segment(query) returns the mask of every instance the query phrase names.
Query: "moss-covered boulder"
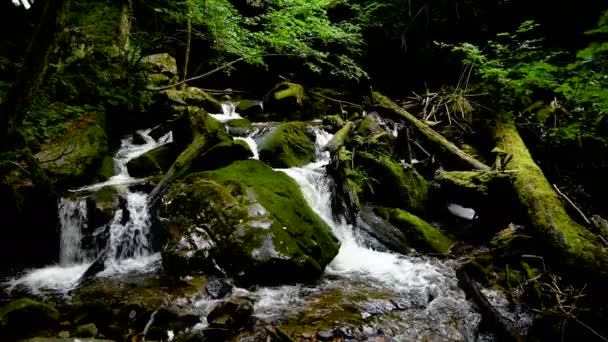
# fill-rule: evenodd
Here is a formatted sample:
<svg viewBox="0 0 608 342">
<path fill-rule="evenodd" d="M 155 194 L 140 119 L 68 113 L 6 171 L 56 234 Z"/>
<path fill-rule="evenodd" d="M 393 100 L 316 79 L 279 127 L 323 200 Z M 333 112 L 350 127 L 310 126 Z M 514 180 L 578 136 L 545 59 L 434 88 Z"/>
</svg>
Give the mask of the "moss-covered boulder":
<svg viewBox="0 0 608 342">
<path fill-rule="evenodd" d="M 365 152 L 361 152 L 356 154 L 355 160 L 362 168 L 370 179 L 369 183 L 370 187 L 365 187 L 364 196 L 366 200 L 386 206 L 399 208 L 419 214 L 424 212 L 427 205 L 429 194 L 429 186 L 426 180 L 412 167 L 398 162 L 386 155 L 377 155 Z"/>
<path fill-rule="evenodd" d="M 421 252 L 430 252 L 443 254 L 447 254 L 452 246 L 455 242 L 452 237 L 420 218 L 403 210 L 397 209 L 375 208 L 374 212 L 398 228 L 404 233 L 407 245 Z"/>
<path fill-rule="evenodd" d="M 72 186 L 89 183 L 91 179 L 95 177 L 95 171 L 100 167 L 108 149 L 108 143 L 105 129 L 105 114 L 101 112 L 91 112 L 78 122 L 73 122 L 65 133 L 49 144 L 43 146 L 41 151 L 34 156 L 52 179 L 62 185 Z"/>
<path fill-rule="evenodd" d="M 133 177 L 139 178 L 160 173 L 165 173 L 170 167 L 177 156 L 177 153 L 172 145 L 164 145 L 155 148 L 152 150 L 138 157 L 131 160 L 127 163 L 128 173 Z"/>
<path fill-rule="evenodd" d="M 142 63 L 146 64 L 150 68 L 153 73 L 162 74 L 169 78 L 174 76 L 178 74 L 178 69 L 177 64 L 175 59 L 167 53 L 161 53 L 159 54 L 150 55 L 142 58 Z"/>
<path fill-rule="evenodd" d="M 274 170 L 258 160 L 245 160 L 235 162 L 220 170 L 192 174 L 172 186 L 162 199 L 159 211 L 161 224 L 168 237 L 168 243 L 163 251 L 163 263 L 167 272 L 182 275 L 212 270 L 215 263 L 230 275 L 245 283 L 283 283 L 314 280 L 322 274 L 324 268 L 338 252 L 339 245 L 329 228 L 307 205 L 296 183 L 286 174 Z"/>
<path fill-rule="evenodd" d="M 337 115 L 328 115 L 323 117 L 322 119 L 322 123 L 326 130 L 332 133 L 334 133 L 340 129 L 346 124 L 344 120 L 343 120 L 341 116 L 336 114 Z"/>
<path fill-rule="evenodd" d="M 296 167 L 305 165 L 313 161 L 315 156 L 315 144 L 314 137 L 310 132 L 305 124 L 301 122 L 289 122 L 278 126 L 263 137 L 258 146 L 260 159 L 272 167 L 281 168 Z"/>
<path fill-rule="evenodd" d="M 264 112 L 264 108 L 263 101 L 247 99 L 243 99 L 238 102 L 236 111 L 243 116 L 250 119 L 254 120 L 260 116 Z"/>
<path fill-rule="evenodd" d="M 212 170 L 230 165 L 234 161 L 247 159 L 253 156 L 253 154 L 247 143 L 242 140 L 236 140 L 232 141 L 228 141 L 219 143 L 212 147 L 199 157 L 194 160 L 190 169 L 192 172 L 197 171 L 203 171 Z"/>
<path fill-rule="evenodd" d="M 381 133 L 385 131 L 380 124 L 377 117 L 372 114 L 367 114 L 359 123 L 357 129 L 357 133 L 365 137 L 368 136 Z"/>
<path fill-rule="evenodd" d="M 110 178 L 115 175 L 114 164 L 114 160 L 111 156 L 107 155 L 103 157 L 100 168 L 98 169 L 96 174 L 99 182 L 107 181 Z"/>
<path fill-rule="evenodd" d="M 26 298 L 22 298 L 13 301 L 0 308 L 0 336 L 9 340 L 17 340 L 34 336 L 44 333 L 49 333 L 58 327 L 60 315 L 56 309 L 46 304 L 42 303 Z"/>
<path fill-rule="evenodd" d="M 175 88 L 162 91 L 161 92 L 170 105 L 196 106 L 202 108 L 211 113 L 221 113 L 222 111 L 221 103 L 211 95 L 201 89 L 194 87 L 187 87 L 183 89 L 175 89 Z"/>
<path fill-rule="evenodd" d="M 247 119 L 242 118 L 240 119 L 235 119 L 225 122 L 226 126 L 230 134 L 234 136 L 246 136 L 253 131 L 253 127 L 251 122 Z"/>
</svg>

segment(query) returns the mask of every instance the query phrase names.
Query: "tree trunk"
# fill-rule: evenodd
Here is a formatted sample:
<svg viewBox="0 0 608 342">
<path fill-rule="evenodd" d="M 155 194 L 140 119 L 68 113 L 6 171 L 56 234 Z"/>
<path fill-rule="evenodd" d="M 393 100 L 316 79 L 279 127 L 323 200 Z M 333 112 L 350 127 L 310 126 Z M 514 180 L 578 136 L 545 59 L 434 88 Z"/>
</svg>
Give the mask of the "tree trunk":
<svg viewBox="0 0 608 342">
<path fill-rule="evenodd" d="M 131 21 L 132 10 L 133 8 L 132 0 L 122 0 L 122 10 L 120 20 L 118 25 L 116 37 L 113 44 L 114 56 L 120 56 L 125 55 L 129 48 L 130 41 Z"/>
<path fill-rule="evenodd" d="M 187 28 L 186 49 L 184 59 L 183 71 L 182 76 L 182 81 L 186 80 L 187 78 L 188 73 L 189 57 L 191 48 L 192 24 L 192 13 L 190 9 L 189 10 L 187 22 Z M 186 85 L 184 83 L 184 85 L 182 87 Z"/>
<path fill-rule="evenodd" d="M 493 133 L 497 146 L 512 156 L 506 167 L 517 171 L 512 174 L 513 186 L 521 206 L 526 210 L 530 223 L 536 234 L 550 251 L 557 265 L 563 265 L 585 277 L 604 282 L 608 280 L 608 252 L 595 235 L 569 217 L 559 197 L 545 177 L 541 169 L 534 161 L 518 132 L 512 116 L 507 114 L 498 114 L 492 124 L 494 128 Z"/>
<path fill-rule="evenodd" d="M 25 54 L 22 66 L 18 73 L 16 83 L 8 97 L 4 112 L 6 116 L 2 118 L 3 123 L 0 134 L 6 137 L 14 136 L 17 130 L 22 124 L 25 115 L 32 105 L 33 100 L 44 81 L 52 52 L 57 43 L 59 31 L 63 29 L 66 16 L 69 9 L 70 0 L 47 0 L 40 3 L 44 6 L 37 29 L 34 33 L 32 40 Z"/>
<path fill-rule="evenodd" d="M 437 152 L 441 154 L 443 158 L 453 161 L 461 166 L 467 166 L 477 170 L 488 171 L 492 168 L 479 161 L 460 149 L 455 145 L 411 114 L 404 109 L 400 107 L 388 98 L 377 92 L 373 92 L 373 101 L 383 109 L 388 111 L 407 121 L 410 124 L 428 140 L 434 147 Z"/>
</svg>

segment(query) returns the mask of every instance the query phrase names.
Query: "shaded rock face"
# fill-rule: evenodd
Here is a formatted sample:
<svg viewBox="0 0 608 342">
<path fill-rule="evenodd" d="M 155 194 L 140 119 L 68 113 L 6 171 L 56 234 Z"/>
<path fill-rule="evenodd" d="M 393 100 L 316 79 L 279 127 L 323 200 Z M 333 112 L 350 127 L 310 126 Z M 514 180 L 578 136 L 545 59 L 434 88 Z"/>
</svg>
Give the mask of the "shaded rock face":
<svg viewBox="0 0 608 342">
<path fill-rule="evenodd" d="M 296 183 L 284 173 L 278 172 L 256 160 L 236 161 L 229 166 L 215 171 L 192 174 L 177 183 L 163 196 L 159 211 L 161 225 L 168 236 L 168 243 L 163 252 L 163 262 L 166 271 L 178 275 L 202 272 L 212 272 L 215 264 L 242 283 L 284 283 L 313 280 L 320 276 L 324 268 L 338 252 L 338 242 L 329 229 L 307 205 Z"/>
<path fill-rule="evenodd" d="M 211 113 L 222 113 L 222 108 L 220 102 L 211 95 L 201 89 L 194 87 L 187 87 L 183 89 L 171 89 L 165 90 L 160 93 L 170 105 L 197 106 L 202 108 Z"/>
<path fill-rule="evenodd" d="M 72 186 L 85 184 L 89 183 L 94 172 L 101 164 L 105 154 L 107 153 L 108 147 L 107 137 L 104 130 L 105 124 L 105 114 L 101 112 L 91 113 L 84 119 L 78 122 L 72 124 L 76 127 L 70 130 L 56 141 L 43 147 L 41 151 L 34 155 L 35 158 L 46 171 L 51 179 L 56 181 L 57 184 L 65 186 Z"/>
<path fill-rule="evenodd" d="M 0 336 L 9 340 L 17 340 L 34 336 L 43 333 L 47 333 L 57 328 L 59 324 L 59 312 L 51 306 L 26 298 L 22 298 L 11 302 L 0 308 Z"/>
<path fill-rule="evenodd" d="M 147 64 L 150 68 L 153 73 L 165 75 L 167 78 L 177 75 L 178 71 L 177 63 L 175 59 L 167 53 L 156 54 L 147 56 L 142 59 L 142 63 Z"/>
<path fill-rule="evenodd" d="M 258 146 L 261 160 L 273 167 L 282 168 L 296 167 L 306 165 L 314 160 L 315 153 L 314 136 L 309 132 L 307 127 L 304 123 L 298 122 L 291 122 L 280 125 L 263 137 Z"/>
<path fill-rule="evenodd" d="M 127 166 L 129 173 L 132 177 L 141 178 L 143 177 L 166 172 L 171 166 L 177 156 L 177 152 L 173 145 L 162 145 L 134 159 L 130 160 L 127 164 Z"/>
<path fill-rule="evenodd" d="M 451 236 L 418 217 L 401 209 L 385 208 L 374 208 L 373 212 L 396 227 L 402 232 L 404 239 L 404 243 L 408 246 L 418 251 L 445 254 L 447 254 L 455 241 Z"/>
<path fill-rule="evenodd" d="M 233 162 L 237 160 L 244 160 L 253 156 L 253 154 L 247 143 L 241 140 L 237 140 L 233 141 L 228 141 L 222 142 L 213 146 L 203 154 L 194 160 L 190 171 L 203 171 L 215 169 L 230 165 Z"/>
<path fill-rule="evenodd" d="M 426 181 L 414 168 L 402 164 L 393 160 L 386 155 L 375 155 L 367 152 L 357 153 L 356 159 L 370 178 L 376 180 L 370 184 L 374 191 L 367 190 L 364 194 L 365 199 L 372 202 L 391 207 L 401 208 L 418 214 L 424 212 L 427 205 L 429 194 L 429 186 Z"/>
</svg>

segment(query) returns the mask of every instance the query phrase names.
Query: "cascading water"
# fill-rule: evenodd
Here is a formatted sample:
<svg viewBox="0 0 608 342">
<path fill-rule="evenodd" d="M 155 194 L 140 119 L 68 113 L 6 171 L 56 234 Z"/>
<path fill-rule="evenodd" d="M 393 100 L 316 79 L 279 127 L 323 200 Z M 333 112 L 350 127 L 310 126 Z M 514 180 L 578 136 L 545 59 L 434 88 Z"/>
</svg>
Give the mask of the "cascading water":
<svg viewBox="0 0 608 342">
<path fill-rule="evenodd" d="M 239 102 L 223 102 L 221 103 L 222 113 L 218 114 L 210 114 L 211 116 L 219 121 L 224 122 L 236 119 L 240 119 L 242 118 L 237 112 L 236 114 L 236 110 L 238 103 Z"/>
<path fill-rule="evenodd" d="M 124 203 L 115 212 L 110 222 L 95 229 L 94 235 L 108 231 L 108 239 L 104 241 L 108 251 L 105 255 L 105 269 L 101 275 L 109 275 L 137 270 L 144 270 L 146 266 L 159 259 L 159 254 L 152 254 L 149 238 L 151 220 L 148 206 L 147 193 L 130 191 L 129 185 L 140 183 L 144 180 L 131 177 L 128 172 L 127 162 L 155 148 L 173 142 L 171 131 L 157 140 L 150 136 L 151 129 L 136 132 L 144 143 L 135 145 L 133 135 L 121 140 L 121 145 L 114 158 L 115 175 L 107 181 L 72 190 L 75 195 L 70 198 L 62 198 L 58 205 L 58 213 L 60 221 L 60 264 L 34 270 L 17 279 L 11 280 L 9 289 L 19 286 L 25 286 L 35 293 L 47 290 L 61 292 L 69 290 L 88 268 L 101 250 L 87 250 L 82 242 L 86 231 L 91 229 L 88 217 L 87 197 L 90 193 L 111 186 Z"/>
</svg>

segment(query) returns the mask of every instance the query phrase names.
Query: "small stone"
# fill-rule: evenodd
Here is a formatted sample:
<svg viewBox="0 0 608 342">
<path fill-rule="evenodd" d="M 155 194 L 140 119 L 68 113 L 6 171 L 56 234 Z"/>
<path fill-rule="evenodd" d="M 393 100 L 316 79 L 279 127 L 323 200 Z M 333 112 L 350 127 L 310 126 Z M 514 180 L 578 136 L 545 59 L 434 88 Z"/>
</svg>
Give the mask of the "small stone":
<svg viewBox="0 0 608 342">
<path fill-rule="evenodd" d="M 300 336 L 304 339 L 308 340 L 312 340 L 313 338 L 314 337 L 310 334 L 306 333 L 302 333 Z"/>
<path fill-rule="evenodd" d="M 318 331 L 317 333 L 317 337 L 319 340 L 326 341 L 331 340 L 334 335 L 332 331 Z"/>
<path fill-rule="evenodd" d="M 213 299 L 220 299 L 231 293 L 232 289 L 232 285 L 226 281 L 221 279 L 213 279 L 206 285 L 205 289 L 208 295 Z"/>
<path fill-rule="evenodd" d="M 59 331 L 58 337 L 63 338 L 68 338 L 70 337 L 70 333 L 67 331 L 61 331 L 60 333 Z"/>
<path fill-rule="evenodd" d="M 76 328 L 73 335 L 79 337 L 93 337 L 97 336 L 98 332 L 98 330 L 95 324 L 93 323 L 88 323 L 90 324 L 86 324 L 76 327 Z"/>
</svg>

